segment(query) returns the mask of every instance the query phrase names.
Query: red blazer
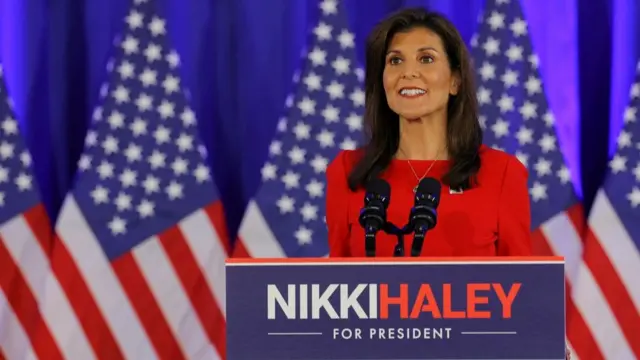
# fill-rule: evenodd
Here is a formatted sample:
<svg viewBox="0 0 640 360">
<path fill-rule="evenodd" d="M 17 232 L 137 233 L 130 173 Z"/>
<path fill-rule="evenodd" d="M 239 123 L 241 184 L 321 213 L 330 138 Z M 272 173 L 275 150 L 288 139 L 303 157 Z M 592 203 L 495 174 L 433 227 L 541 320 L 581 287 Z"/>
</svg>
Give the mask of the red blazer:
<svg viewBox="0 0 640 360">
<path fill-rule="evenodd" d="M 504 152 L 483 145 L 480 150 L 481 166 L 478 176 L 478 186 L 460 193 L 450 192 L 450 188 L 443 184 L 440 204 L 437 210 L 438 216 L 435 228 L 427 232 L 422 250 L 421 256 L 527 256 L 532 254 L 530 223 L 530 207 L 527 181 L 528 171 L 517 158 Z M 326 217 L 331 257 L 364 257 L 364 231 L 358 222 L 359 212 L 364 203 L 364 189 L 353 192 L 348 188 L 347 177 L 360 154 L 360 150 L 347 150 L 339 153 L 327 168 Z M 408 220 L 413 201 L 413 188 L 418 183 L 407 161 L 394 159 L 388 168 L 381 175 L 391 186 L 390 203 L 386 219 L 402 227 Z M 393 256 L 393 251 L 398 239 L 381 231 L 377 234 L 376 256 Z M 438 179 L 447 171 L 450 161 L 437 161 L 426 176 Z M 416 172 L 421 177 L 433 161 L 410 161 Z M 413 235 L 404 235 L 405 256 L 410 256 Z"/>
</svg>

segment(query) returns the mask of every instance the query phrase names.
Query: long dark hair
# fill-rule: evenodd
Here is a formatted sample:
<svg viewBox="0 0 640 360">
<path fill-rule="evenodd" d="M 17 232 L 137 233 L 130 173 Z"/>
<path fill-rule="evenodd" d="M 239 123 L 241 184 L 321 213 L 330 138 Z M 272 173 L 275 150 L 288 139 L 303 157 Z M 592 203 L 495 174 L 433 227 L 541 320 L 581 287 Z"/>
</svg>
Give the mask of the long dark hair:
<svg viewBox="0 0 640 360">
<path fill-rule="evenodd" d="M 447 144 L 452 165 L 441 181 L 455 189 L 466 189 L 472 186 L 480 166 L 479 150 L 482 143 L 482 131 L 478 118 L 478 107 L 471 60 L 465 44 L 455 26 L 441 14 L 431 12 L 423 8 L 410 8 L 396 12 L 378 24 L 369 35 L 366 45 L 365 108 L 364 120 L 365 132 L 368 142 L 364 147 L 362 156 L 352 170 L 348 179 L 350 190 L 355 190 L 375 178 L 388 167 L 399 147 L 399 116 L 389 108 L 384 91 L 382 80 L 385 63 L 385 55 L 390 42 L 396 33 L 403 32 L 419 27 L 426 28 L 436 33 L 442 39 L 452 72 L 457 72 L 461 78 L 457 95 L 450 96 L 447 108 L 448 112 L 447 127 Z"/>
</svg>

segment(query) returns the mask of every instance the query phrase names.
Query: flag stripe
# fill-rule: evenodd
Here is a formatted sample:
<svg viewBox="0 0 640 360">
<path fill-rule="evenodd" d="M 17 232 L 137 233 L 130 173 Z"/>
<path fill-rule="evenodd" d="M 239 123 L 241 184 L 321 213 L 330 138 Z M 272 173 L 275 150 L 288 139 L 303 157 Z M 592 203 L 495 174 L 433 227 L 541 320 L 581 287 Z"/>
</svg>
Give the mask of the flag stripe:
<svg viewBox="0 0 640 360">
<path fill-rule="evenodd" d="M 204 326 L 209 337 L 218 352 L 212 352 L 207 356 L 212 359 L 216 358 L 225 359 L 226 355 L 226 308 L 226 290 L 225 263 L 230 246 L 227 235 L 222 203 L 218 201 L 192 214 L 181 221 L 179 228 L 185 242 L 189 248 L 189 254 L 194 258 L 193 263 L 197 263 L 199 272 L 203 275 L 211 294 L 196 297 L 192 302 Z M 212 239 L 212 241 L 201 241 L 204 239 Z M 175 267 L 176 261 L 172 260 Z"/>
<path fill-rule="evenodd" d="M 606 255 L 598 240 L 590 230 L 586 236 L 587 248 L 584 255 L 583 261 L 590 270 L 600 289 L 610 306 L 621 329 L 637 357 L 640 357 L 640 321 L 640 317 L 629 294 L 617 275 L 615 271 L 614 266 L 611 262 L 611 258 Z"/>
<path fill-rule="evenodd" d="M 148 283 L 143 275 L 131 253 L 125 253 L 116 260 L 112 262 L 113 269 L 133 307 L 139 318 L 158 354 L 161 359 L 185 359 L 185 356 L 173 335 L 167 321 L 157 303 Z"/>
<path fill-rule="evenodd" d="M 584 223 L 583 210 L 581 204 L 576 204 L 568 208 L 565 212 L 559 213 L 541 225 L 542 230 L 545 238 L 549 240 L 549 244 L 552 250 L 553 255 L 563 256 L 565 260 L 565 274 L 571 282 L 575 277 L 583 249 L 582 234 L 584 231 Z"/>
<path fill-rule="evenodd" d="M 573 289 L 573 295 L 577 310 L 582 314 L 582 316 L 589 327 L 605 358 L 618 359 L 634 359 L 633 351 L 629 347 L 611 309 L 610 305 L 598 285 L 592 273 L 585 263 L 581 263 Z"/>
<path fill-rule="evenodd" d="M 38 204 L 38 205 L 30 209 L 23 214 L 24 219 L 28 224 L 34 239 L 38 242 L 42 251 L 47 259 L 52 249 L 53 239 L 50 223 L 44 207 L 42 204 Z"/>
<path fill-rule="evenodd" d="M 575 305 L 572 294 L 572 285 L 568 282 L 566 283 L 567 301 L 566 309 L 567 317 L 567 329 L 566 329 L 570 347 L 573 353 L 590 360 L 594 360 L 605 359 L 601 352 L 591 331 L 584 319 L 584 318 Z M 572 360 L 574 358 L 572 354 Z"/>
<path fill-rule="evenodd" d="M 568 348 L 570 355 L 571 353 L 571 360 L 579 360 L 580 358 L 576 353 L 571 344 L 567 344 L 567 350 Z"/>
<path fill-rule="evenodd" d="M 160 245 L 164 248 L 168 259 L 176 270 L 176 275 L 180 281 L 178 288 L 183 288 L 186 295 L 186 299 L 195 311 L 194 318 L 198 322 L 199 330 L 203 336 L 201 345 L 212 343 L 219 354 L 226 354 L 226 341 L 224 332 L 220 331 L 225 322 L 217 304 L 192 252 L 182 232 L 179 228 L 174 227 L 159 236 Z M 203 348 L 198 348 L 196 352 L 201 352 Z M 200 327 L 201 323 L 204 328 Z"/>
<path fill-rule="evenodd" d="M 581 219 L 582 210 L 579 206 L 575 206 L 568 210 L 566 215 L 559 215 L 550 220 L 542 226 L 546 239 L 553 239 L 549 243 L 552 249 L 555 254 L 567 254 L 565 258 L 567 262 L 566 270 L 567 296 L 567 326 L 568 338 L 573 343 L 577 341 L 576 350 L 581 354 L 588 357 L 592 356 L 597 357 L 599 353 L 594 336 L 582 315 L 582 312 L 578 310 L 583 301 L 580 296 L 572 293 L 571 283 L 578 277 L 583 281 L 588 281 L 589 277 L 580 276 L 580 272 L 588 271 L 576 255 L 582 254 L 582 246 L 579 234 L 583 223 Z M 598 285 L 592 284 L 589 286 L 596 286 Z"/>
<path fill-rule="evenodd" d="M 224 324 L 225 320 L 226 298 L 225 293 L 226 289 L 225 266 L 229 246 L 226 235 L 226 231 L 220 231 L 225 226 L 220 224 L 222 211 L 222 207 L 219 201 L 204 208 L 204 211 L 198 211 L 185 218 L 179 225 L 180 229 L 189 248 L 206 280 L 209 288 L 212 290 L 217 306 L 216 312 L 221 313 L 215 317 L 220 317 L 220 321 Z M 215 239 L 215 241 L 201 241 L 202 238 L 211 239 Z"/>
<path fill-rule="evenodd" d="M 36 355 L 29 339 L 20 321 L 16 315 L 12 310 L 12 306 L 6 298 L 4 293 L 0 290 L 0 360 L 27 359 L 37 359 Z M 56 356 L 54 352 L 53 356 Z M 39 357 L 45 359 L 45 357 Z"/>
<path fill-rule="evenodd" d="M 592 354 L 595 358 L 599 352 L 592 334 L 580 312 L 576 311 L 571 284 L 576 277 L 580 267 L 580 255 L 583 250 L 581 235 L 584 228 L 583 207 L 577 204 L 551 218 L 534 232 L 534 243 L 541 244 L 537 254 L 559 255 L 565 257 L 565 292 L 566 332 L 568 340 L 574 346 L 576 351 L 581 354 Z"/>
<path fill-rule="evenodd" d="M 58 233 L 68 252 L 61 261 L 67 264 L 74 264 L 72 273 L 67 273 L 62 276 L 69 285 L 65 289 L 77 310 L 87 306 L 93 307 L 95 302 L 107 321 L 109 331 L 96 330 L 95 335 L 99 345 L 95 350 L 106 351 L 105 360 L 108 355 L 115 359 L 155 359 L 157 355 L 127 297 L 113 269 L 90 229 L 73 196 L 68 196 L 58 221 Z M 104 343 L 99 336 L 115 337 L 116 343 Z M 91 324 L 83 316 L 82 320 L 87 332 L 92 330 Z M 94 315 L 98 321 L 98 310 L 93 310 L 88 313 Z M 79 291 L 86 286 L 87 290 Z"/>
<path fill-rule="evenodd" d="M 40 205 L 24 213 L 24 224 L 15 224 L 20 227 L 14 231 L 24 232 L 24 239 L 32 239 L 35 244 L 40 245 L 33 249 L 31 256 L 39 257 L 29 262 L 29 266 L 22 266 L 29 269 L 29 273 L 35 269 L 34 263 L 46 267 L 46 277 L 38 280 L 34 278 L 31 282 L 33 289 L 39 289 L 34 293 L 40 305 L 40 309 L 61 350 L 67 359 L 71 354 L 88 359 L 92 359 L 96 357 L 89 339 L 82 330 L 82 326 L 76 315 L 72 306 L 65 294 L 61 284 L 54 275 L 55 270 L 49 260 L 53 242 L 48 219 L 44 207 Z M 45 269 L 33 273 L 45 274 Z M 52 306 L 53 302 L 57 305 Z"/>
<path fill-rule="evenodd" d="M 565 255 L 565 273 L 566 277 L 565 281 L 566 303 L 566 330 L 569 346 L 574 353 L 584 355 L 586 359 L 596 359 L 602 356 L 594 338 L 582 315 L 577 309 L 574 301 L 572 289 L 572 283 L 575 279 L 580 267 L 580 258 L 583 251 L 583 244 L 580 234 L 584 233 L 584 215 L 582 206 L 576 205 L 567 210 L 561 217 L 569 220 L 563 221 L 561 226 L 554 227 L 545 224 L 544 228 L 550 238 L 555 239 L 552 243 L 554 248 L 553 255 Z"/>
<path fill-rule="evenodd" d="M 568 342 L 573 354 L 590 354 L 585 358 L 594 360 L 602 358 L 594 339 L 581 314 L 577 311 L 574 303 L 571 289 L 572 289 L 569 275 L 565 272 L 565 301 L 566 323 L 566 330 Z M 552 243 L 547 241 L 542 231 L 542 228 L 538 228 L 533 232 L 532 237 L 533 243 L 537 245 L 535 251 L 536 254 L 547 255 L 555 255 L 558 253 L 550 247 Z M 563 242 L 555 242 L 554 245 L 558 245 L 563 244 Z"/>
<path fill-rule="evenodd" d="M 242 257 L 278 258 L 287 257 L 284 251 L 262 214 L 255 201 L 251 200 L 248 205 L 244 216 L 243 223 L 239 231 L 239 242 L 241 242 L 241 246 L 234 250 L 234 257 L 239 257 L 245 254 L 247 255 Z"/>
<path fill-rule="evenodd" d="M 225 258 L 231 251 L 231 245 L 228 240 L 229 238 L 227 229 L 226 224 L 226 217 L 224 212 L 223 205 L 222 201 L 217 201 L 205 207 L 204 210 L 209 218 L 210 223 L 213 224 L 214 229 L 219 242 L 214 245 L 215 246 L 222 245 L 221 249 L 216 253 L 224 255 Z M 221 278 L 224 279 L 224 276 Z"/>
<path fill-rule="evenodd" d="M 15 262 L 9 250 L 5 244 L 4 234 L 0 234 L 0 262 L 3 266 L 3 270 L 0 274 L 0 287 L 7 296 L 2 299 L 7 302 L 7 310 L 0 318 L 0 326 L 7 320 L 14 316 L 15 321 L 9 322 L 8 330 L 13 331 L 18 329 L 13 329 L 14 326 L 20 327 L 21 331 L 34 345 L 34 350 L 38 357 L 43 358 L 48 355 L 53 359 L 64 359 L 61 354 L 38 309 L 38 304 L 21 271 L 20 265 Z M 33 250 L 26 241 L 18 253 L 28 255 Z M 3 347 L 11 345 L 0 340 Z M 15 240 L 24 240 L 15 236 Z M 0 307 L 0 311 L 4 312 L 3 307 Z"/>
<path fill-rule="evenodd" d="M 39 307 L 45 323 L 40 331 L 37 338 L 32 338 L 36 351 L 40 351 L 39 346 L 45 346 L 46 351 L 60 352 L 61 358 L 67 358 L 73 355 L 81 356 L 86 359 L 94 359 L 95 355 L 87 339 L 82 333 L 79 323 L 59 284 L 51 274 L 51 270 L 47 255 L 41 245 L 48 243 L 49 237 L 42 234 L 43 227 L 39 220 L 43 211 L 43 207 L 36 207 L 25 212 L 24 216 L 5 223 L 0 231 L 5 239 L 5 244 L 14 259 L 19 261 L 16 265 L 20 267 L 36 303 L 31 311 L 35 311 Z M 53 308 L 49 307 L 49 300 L 58 299 L 59 306 Z M 58 345 L 48 343 L 50 330 Z M 72 336 L 78 332 L 79 336 Z M 59 347 L 55 351 L 52 347 Z"/>
<path fill-rule="evenodd" d="M 148 239 L 133 250 L 133 257 L 151 291 L 152 297 L 158 305 L 173 335 L 185 358 L 192 358 L 194 354 L 201 352 L 201 346 L 208 343 L 203 329 L 185 292 L 175 290 L 183 288 L 177 273 L 181 267 L 189 267 L 188 260 L 183 257 L 181 262 L 175 263 L 167 255 L 168 250 L 158 242 L 163 241 L 171 243 L 178 243 L 184 241 L 178 236 L 173 236 L 176 228 L 171 228 L 157 238 Z M 176 270 L 173 268 L 177 265 Z"/>
<path fill-rule="evenodd" d="M 116 342 L 110 329 L 104 318 L 98 305 L 92 296 L 91 291 L 85 282 L 73 257 L 66 245 L 59 237 L 55 236 L 54 241 L 54 250 L 51 256 L 51 264 L 53 272 L 66 297 L 62 294 L 56 297 L 49 296 L 44 304 L 46 313 L 54 316 L 60 308 L 65 307 L 67 301 L 77 316 L 83 331 L 99 359 L 121 359 L 125 358 Z M 62 333 L 70 337 L 78 337 L 83 336 L 82 330 L 75 333 Z M 66 317 L 65 321 L 70 320 Z"/>
<path fill-rule="evenodd" d="M 583 342 L 590 339 L 591 340 L 590 344 L 595 344 L 589 330 L 586 326 L 584 328 L 576 329 L 580 332 L 579 334 L 571 327 L 577 324 L 585 324 L 580 314 L 575 311 L 575 306 L 571 292 L 571 285 L 567 271 L 568 268 L 565 268 L 565 310 L 566 318 L 565 322 L 566 326 L 566 335 L 568 342 L 576 347 L 578 352 L 588 344 L 582 346 L 573 344 L 579 337 Z M 540 255 L 557 255 L 557 250 L 552 249 L 552 245 L 557 246 L 558 242 L 554 242 L 548 241 L 543 232 L 543 227 L 540 227 L 532 232 L 532 241 L 535 245 L 534 249 L 534 253 Z M 573 314 L 570 318 L 569 314 Z M 563 245 L 563 242 L 558 243 Z M 573 318 L 577 318 L 572 321 Z"/>
<path fill-rule="evenodd" d="M 243 237 L 239 235 L 236 241 L 233 252 L 233 257 L 236 258 L 250 258 L 252 257 L 244 246 Z"/>
<path fill-rule="evenodd" d="M 572 283 L 575 279 L 580 267 L 580 258 L 583 251 L 583 243 L 580 234 L 584 233 L 585 224 L 584 219 L 584 214 L 582 206 L 577 204 L 568 209 L 565 216 L 569 220 L 564 222 L 564 226 L 560 226 L 555 230 L 551 230 L 550 227 L 544 226 L 546 232 L 553 235 L 548 235 L 555 240 L 553 243 L 555 254 L 565 255 L 566 311 L 566 331 L 569 344 L 573 351 L 586 356 L 587 359 L 602 357 L 596 344 L 595 340 L 582 315 L 577 309 L 573 298 Z M 579 345 L 573 345 L 576 341 Z M 567 227 L 570 222 L 571 228 Z"/>
<path fill-rule="evenodd" d="M 626 292 L 630 297 L 633 305 L 630 309 L 635 309 L 637 315 L 640 310 L 640 286 L 638 286 L 638 274 L 640 274 L 640 253 L 621 221 L 605 193 L 602 189 L 596 196 L 590 218 L 589 224 L 601 247 L 613 267 L 611 271 L 616 273 Z"/>
<path fill-rule="evenodd" d="M 639 254 L 629 235 L 617 216 L 604 191 L 599 191 L 594 202 L 594 207 L 591 215 L 590 228 L 586 236 L 587 249 L 583 260 L 591 270 L 603 294 L 607 300 L 622 332 L 636 357 L 640 358 L 640 316 L 638 303 L 640 286 L 635 285 L 640 269 L 635 274 L 635 281 L 631 276 L 638 266 L 635 264 L 640 264 Z"/>
</svg>

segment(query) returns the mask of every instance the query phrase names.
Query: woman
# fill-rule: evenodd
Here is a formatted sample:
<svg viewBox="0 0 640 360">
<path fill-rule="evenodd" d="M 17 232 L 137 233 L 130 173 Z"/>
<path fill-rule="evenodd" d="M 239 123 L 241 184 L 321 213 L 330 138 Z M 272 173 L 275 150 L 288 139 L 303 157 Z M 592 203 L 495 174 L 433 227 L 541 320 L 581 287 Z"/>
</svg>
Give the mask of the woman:
<svg viewBox="0 0 640 360">
<path fill-rule="evenodd" d="M 370 179 L 383 178 L 392 186 L 387 220 L 401 226 L 407 223 L 414 200 L 414 189 L 422 178 L 431 177 L 438 179 L 442 185 L 437 225 L 426 234 L 421 256 L 525 256 L 531 254 L 529 201 L 526 169 L 514 156 L 482 145 L 482 132 L 478 119 L 478 109 L 470 57 L 462 39 L 453 25 L 440 15 L 421 9 L 407 9 L 390 16 L 375 28 L 367 41 L 365 90 L 366 94 L 365 124 L 369 135 L 368 144 L 361 149 L 340 152 L 327 168 L 326 217 L 331 257 L 364 257 L 364 232 L 358 221 L 359 212 L 363 205 L 364 188 Z M 392 256 L 398 238 L 381 232 L 377 235 L 376 256 Z M 412 236 L 405 237 L 405 255 L 410 253 Z"/>
<path fill-rule="evenodd" d="M 326 217 L 331 257 L 364 257 L 364 232 L 358 221 L 359 212 L 363 205 L 364 188 L 371 179 L 384 178 L 391 186 L 390 202 L 386 219 L 400 227 L 407 223 L 413 202 L 415 188 L 422 178 L 433 177 L 442 183 L 437 225 L 426 234 L 421 256 L 526 256 L 532 253 L 530 234 L 530 211 L 526 169 L 516 157 L 483 145 L 470 58 L 463 41 L 454 26 L 440 15 L 421 9 L 407 9 L 390 16 L 374 29 L 367 42 L 365 91 L 366 95 L 365 124 L 369 137 L 369 143 L 359 150 L 340 152 L 327 169 Z M 379 232 L 376 244 L 377 256 L 392 256 L 397 241 L 395 237 Z M 405 235 L 405 254 L 409 254 L 412 238 Z M 567 348 L 566 360 L 572 356 Z"/>
</svg>

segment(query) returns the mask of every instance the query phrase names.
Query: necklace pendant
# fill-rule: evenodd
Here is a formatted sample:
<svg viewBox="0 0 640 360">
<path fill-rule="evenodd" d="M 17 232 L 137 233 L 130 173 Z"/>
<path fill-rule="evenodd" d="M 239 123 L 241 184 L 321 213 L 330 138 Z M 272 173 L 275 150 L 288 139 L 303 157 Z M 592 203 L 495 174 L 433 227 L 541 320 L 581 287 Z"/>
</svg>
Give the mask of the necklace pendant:
<svg viewBox="0 0 640 360">
<path fill-rule="evenodd" d="M 413 188 L 413 192 L 414 194 L 417 193 L 418 185 L 417 185 Z"/>
</svg>

